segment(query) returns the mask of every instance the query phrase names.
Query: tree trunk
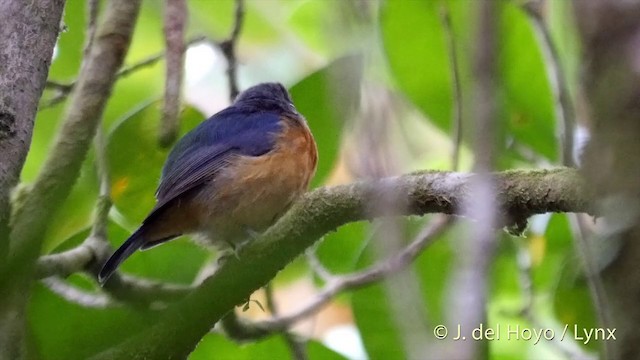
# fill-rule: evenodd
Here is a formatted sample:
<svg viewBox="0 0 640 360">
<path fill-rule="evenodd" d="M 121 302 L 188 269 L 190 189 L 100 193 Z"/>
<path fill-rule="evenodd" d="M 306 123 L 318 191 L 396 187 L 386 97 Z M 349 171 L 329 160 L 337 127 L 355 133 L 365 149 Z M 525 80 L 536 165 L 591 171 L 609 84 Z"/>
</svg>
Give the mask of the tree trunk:
<svg viewBox="0 0 640 360">
<path fill-rule="evenodd" d="M 11 190 L 17 183 L 30 146 L 34 122 L 39 100 L 42 94 L 48 74 L 54 47 L 59 31 L 61 18 L 64 6 L 64 0 L 35 0 L 26 2 L 22 0 L 0 0 L 0 165 L 0 263 L 4 264 L 9 248 L 9 219 L 11 211 L 9 197 Z M 14 307 L 15 300 L 3 298 L 0 302 L 3 306 L 0 310 L 0 359 L 17 359 L 24 356 L 24 307 Z"/>
<path fill-rule="evenodd" d="M 640 308 L 637 303 L 640 298 L 640 190 L 638 184 L 640 180 L 640 3 L 627 1 L 588 1 L 576 0 L 574 4 L 583 40 L 585 57 L 584 86 L 591 113 L 591 139 L 584 153 L 584 172 L 597 198 L 597 206 L 604 218 L 597 220 L 605 226 L 601 234 L 607 249 L 617 251 L 615 259 L 605 268 L 602 275 L 606 292 L 606 310 L 611 321 L 602 325 L 611 328 L 616 328 L 616 341 L 610 340 L 604 342 L 608 358 L 632 359 L 640 357 L 640 334 L 637 330 L 640 319 Z"/>
</svg>

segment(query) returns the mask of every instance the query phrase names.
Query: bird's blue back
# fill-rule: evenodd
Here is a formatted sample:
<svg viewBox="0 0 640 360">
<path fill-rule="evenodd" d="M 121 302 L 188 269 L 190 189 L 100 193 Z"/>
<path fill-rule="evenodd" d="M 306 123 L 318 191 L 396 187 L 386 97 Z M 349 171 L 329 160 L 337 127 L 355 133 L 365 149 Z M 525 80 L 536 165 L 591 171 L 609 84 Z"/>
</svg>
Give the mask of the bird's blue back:
<svg viewBox="0 0 640 360">
<path fill-rule="evenodd" d="M 256 108 L 249 105 L 234 105 L 212 116 L 187 134 L 177 143 L 171 152 L 162 170 L 161 183 L 158 189 L 158 202 L 164 202 L 170 198 L 177 196 L 181 191 L 175 192 L 170 190 L 177 188 L 189 181 L 198 170 L 205 175 L 212 175 L 225 166 L 226 156 L 231 153 L 235 155 L 259 156 L 272 150 L 275 144 L 276 135 L 281 131 L 282 127 L 279 113 Z"/>
</svg>

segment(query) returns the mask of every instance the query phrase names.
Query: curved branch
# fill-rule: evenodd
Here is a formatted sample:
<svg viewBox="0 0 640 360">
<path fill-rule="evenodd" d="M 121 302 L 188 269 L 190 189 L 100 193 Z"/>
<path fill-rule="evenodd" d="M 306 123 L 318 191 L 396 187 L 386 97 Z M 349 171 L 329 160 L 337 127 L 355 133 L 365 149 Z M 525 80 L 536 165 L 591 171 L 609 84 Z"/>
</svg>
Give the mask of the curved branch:
<svg viewBox="0 0 640 360">
<path fill-rule="evenodd" d="M 184 36 L 185 28 L 187 20 L 187 7 L 186 0 L 165 0 L 165 7 L 164 32 L 166 51 L 165 84 L 161 123 L 159 130 L 159 144 L 163 147 L 167 147 L 174 143 L 179 133 L 179 115 L 181 103 L 181 94 L 182 90 L 184 61 L 186 48 Z"/>
<path fill-rule="evenodd" d="M 3 267 L 0 276 L 0 285 L 6 285 L 7 280 L 18 284 L 19 280 L 29 279 L 33 270 L 33 264 L 39 253 L 43 236 L 56 210 L 70 192 L 95 133 L 119 69 L 127 52 L 140 6 L 140 0 L 116 0 L 108 2 L 102 22 L 96 31 L 95 38 L 88 57 L 83 63 L 77 85 L 74 90 L 65 120 L 46 161 L 22 207 L 16 213 L 15 222 L 11 234 L 12 246 L 8 266 Z"/>
<path fill-rule="evenodd" d="M 235 7 L 233 28 L 232 28 L 231 33 L 228 39 L 220 43 L 219 46 L 223 53 L 227 61 L 227 75 L 230 92 L 230 102 L 234 101 L 239 92 L 239 88 L 237 80 L 237 60 L 235 51 L 237 43 L 243 23 L 244 17 L 244 0 L 235 0 Z"/>
<path fill-rule="evenodd" d="M 348 289 L 357 289 L 379 281 L 389 275 L 404 269 L 413 262 L 424 249 L 432 243 L 436 236 L 442 232 L 450 222 L 451 218 L 443 216 L 435 219 L 424 228 L 412 243 L 405 247 L 401 252 L 378 264 L 374 265 L 367 269 L 356 273 L 340 276 L 333 276 L 322 290 L 306 305 L 291 313 L 258 322 L 254 326 L 272 331 L 284 330 L 293 324 L 315 313 L 322 308 L 339 293 Z"/>
<path fill-rule="evenodd" d="M 47 1 L 33 1 L 28 7 L 20 1 L 11 1 L 1 0 L 0 5 L 0 38 L 2 42 L 0 48 L 0 131 L 0 193 L 0 261 L 6 256 L 9 248 L 10 191 L 16 186 L 30 146 L 34 122 L 39 100 L 44 89 L 54 48 L 59 32 L 59 27 L 65 0 Z"/>
<path fill-rule="evenodd" d="M 185 358 L 202 337 L 218 321 L 236 305 L 245 302 L 252 292 L 264 285 L 285 266 L 325 234 L 346 223 L 384 216 L 419 215 L 438 212 L 450 214 L 460 213 L 462 204 L 474 195 L 468 191 L 475 175 L 445 172 L 425 172 L 354 184 L 318 189 L 306 195 L 272 227 L 239 253 L 239 258 L 231 258 L 212 276 L 185 298 L 160 316 L 157 323 L 116 347 L 95 356 L 94 359 L 123 359 L 135 357 L 152 359 Z M 583 180 L 575 169 L 562 168 L 551 170 L 520 170 L 493 174 L 501 210 L 510 218 L 519 219 L 538 213 L 553 212 L 589 212 L 590 208 Z M 399 206 L 393 212 L 375 203 L 390 196 L 397 199 Z"/>
<path fill-rule="evenodd" d="M 30 147 L 34 123 L 39 100 L 43 92 L 51 61 L 54 47 L 60 30 L 60 22 L 65 2 L 64 0 L 36 0 L 28 2 L 9 0 L 0 0 L 0 152 L 0 210 L 0 264 L 5 264 L 10 250 L 10 228 L 9 224 L 12 211 L 10 200 L 10 193 L 17 184 Z M 0 285 L 0 358 L 28 358 L 25 337 L 25 303 L 23 295 L 19 293 L 8 294 Z"/>
</svg>

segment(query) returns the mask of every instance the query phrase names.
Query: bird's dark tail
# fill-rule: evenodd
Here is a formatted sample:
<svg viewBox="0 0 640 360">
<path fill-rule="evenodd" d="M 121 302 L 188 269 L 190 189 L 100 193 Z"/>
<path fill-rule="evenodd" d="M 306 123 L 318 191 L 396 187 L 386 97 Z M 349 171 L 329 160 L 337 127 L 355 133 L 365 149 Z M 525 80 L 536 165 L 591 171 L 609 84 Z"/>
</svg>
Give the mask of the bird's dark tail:
<svg viewBox="0 0 640 360">
<path fill-rule="evenodd" d="M 141 227 L 132 234 L 111 256 L 104 264 L 98 276 L 98 280 L 100 284 L 104 284 L 116 270 L 120 264 L 128 258 L 128 257 L 145 244 L 145 240 L 142 233 L 143 227 Z"/>
</svg>

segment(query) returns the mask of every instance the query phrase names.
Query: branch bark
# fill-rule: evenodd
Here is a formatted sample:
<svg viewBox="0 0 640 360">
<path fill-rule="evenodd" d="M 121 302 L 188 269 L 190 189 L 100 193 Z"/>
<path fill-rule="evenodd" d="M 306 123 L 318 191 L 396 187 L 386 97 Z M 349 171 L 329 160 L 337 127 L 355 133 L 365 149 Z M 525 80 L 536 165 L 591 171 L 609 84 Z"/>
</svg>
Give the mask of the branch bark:
<svg viewBox="0 0 640 360">
<path fill-rule="evenodd" d="M 0 115 L 0 190 L 0 260 L 6 256 L 9 246 L 9 220 L 10 212 L 9 195 L 12 188 L 17 184 L 31 141 L 33 126 L 39 100 L 43 92 L 51 61 L 54 46 L 57 39 L 64 4 L 64 0 L 48 1 L 34 1 L 27 7 L 22 1 L 8 0 L 0 0 L 0 54 Z"/>
<path fill-rule="evenodd" d="M 468 191 L 476 175 L 444 172 L 424 172 L 389 178 L 371 182 L 361 182 L 348 185 L 317 189 L 304 197 L 275 225 L 241 251 L 238 258 L 231 258 L 211 277 L 184 299 L 166 311 L 156 324 L 125 342 L 94 357 L 94 359 L 122 359 L 135 358 L 158 359 L 180 359 L 186 357 L 202 337 L 212 326 L 237 305 L 246 301 L 253 291 L 263 286 L 286 265 L 325 234 L 346 223 L 384 216 L 415 215 L 438 212 L 449 214 L 458 214 L 462 211 L 461 206 L 473 195 Z M 563 168 L 554 170 L 512 171 L 495 174 L 493 178 L 498 194 L 497 201 L 508 218 L 517 219 L 544 212 L 590 212 L 589 201 L 585 196 L 585 185 L 576 170 Z M 397 199 L 399 205 L 392 213 L 375 202 L 389 197 Z"/>
<path fill-rule="evenodd" d="M 603 341 L 604 357 L 610 359 L 627 359 L 640 357 L 640 334 L 637 330 L 637 325 L 640 320 L 640 309 L 637 305 L 637 300 L 640 296 L 640 268 L 637 264 L 640 257 L 640 188 L 637 183 L 640 178 L 640 144 L 637 139 L 640 132 L 640 52 L 640 3 L 616 0 L 603 2 L 574 0 L 574 4 L 583 41 L 585 54 L 584 89 L 590 104 L 592 118 L 591 139 L 585 150 L 584 159 L 584 172 L 590 186 L 597 195 L 596 203 L 605 215 L 599 241 L 607 249 L 590 252 L 597 255 L 608 252 L 616 255 L 602 273 L 606 297 L 605 319 L 600 319 L 603 327 L 616 328 L 617 341 Z M 599 276 L 588 272 L 587 276 Z"/>
<path fill-rule="evenodd" d="M 56 210 L 68 195 L 76 179 L 112 88 L 116 72 L 121 65 L 128 48 L 140 5 L 140 0 L 115 0 L 109 2 L 105 12 L 104 20 L 96 31 L 96 38 L 83 64 L 70 106 L 67 111 L 65 120 L 47 160 L 22 206 L 17 209 L 9 237 L 11 244 L 8 261 L 2 263 L 0 270 L 0 287 L 2 294 L 0 300 L 1 348 L 3 357 L 15 359 L 29 356 L 25 351 L 26 300 L 29 296 L 35 261 L 40 252 L 43 236 Z M 24 110 L 31 106 L 31 119 L 19 119 L 28 124 L 18 127 L 13 123 L 6 133 L 10 137 L 19 130 L 25 144 L 17 148 L 28 147 L 33 116 L 38 98 L 43 89 L 53 46 L 58 30 L 63 1 L 45 2 L 31 1 L 28 6 L 19 1 L 1 1 L 2 17 L 7 16 L 2 23 L 3 38 L 25 47 L 15 55 L 16 59 L 2 59 L 8 61 L 22 61 L 24 67 L 10 69 L 13 73 L 36 80 L 23 80 L 12 86 L 12 91 L 27 91 L 32 99 L 19 101 L 14 104 L 2 104 L 7 114 L 15 113 L 16 108 L 8 112 L 9 106 L 23 106 L 21 117 L 29 113 Z M 41 41 L 48 46 L 49 52 L 34 55 L 33 50 Z M 4 124 L 11 124 L 10 116 L 0 116 Z M 25 39 L 15 39 L 13 32 L 24 35 Z M 0 214 L 8 214 L 7 210 L 0 207 Z M 15 24 L 15 28 L 7 28 L 6 23 Z M 21 165 L 13 168 L 13 172 L 20 170 Z M 38 85 L 35 91 L 29 85 Z M 18 150 L 20 156 L 27 152 Z M 31 57 L 39 63 L 33 64 Z M 50 29 L 42 29 L 46 25 Z M 31 9 L 31 13 L 24 10 Z"/>
<path fill-rule="evenodd" d="M 10 247 L 9 224 L 11 211 L 10 192 L 18 182 L 30 145 L 38 101 L 42 94 L 48 74 L 54 47 L 59 31 L 60 22 L 65 0 L 46 1 L 42 0 L 31 1 L 27 4 L 21 1 L 11 0 L 0 0 L 0 62 L 0 119 L 0 186 L 0 264 L 5 262 Z M 26 353 L 24 338 L 24 326 L 25 310 L 23 306 L 17 307 L 0 306 L 0 358 L 18 359 Z M 22 301 L 18 297 L 4 294 L 1 304 L 18 304 Z"/>
<path fill-rule="evenodd" d="M 8 269 L 4 268 L 0 281 L 6 281 L 6 271 L 20 274 L 26 279 L 31 277 L 34 261 L 39 253 L 43 236 L 56 209 L 65 199 L 71 190 L 95 133 L 117 74 L 127 51 L 139 9 L 140 0 L 121 0 L 108 2 L 103 21 L 97 30 L 93 45 L 89 52 L 89 58 L 84 61 L 64 122 L 45 163 L 22 207 L 17 212 L 14 226 L 11 233 L 12 246 Z"/>
</svg>

